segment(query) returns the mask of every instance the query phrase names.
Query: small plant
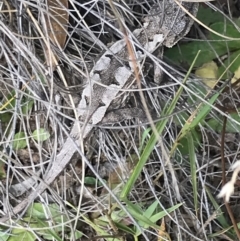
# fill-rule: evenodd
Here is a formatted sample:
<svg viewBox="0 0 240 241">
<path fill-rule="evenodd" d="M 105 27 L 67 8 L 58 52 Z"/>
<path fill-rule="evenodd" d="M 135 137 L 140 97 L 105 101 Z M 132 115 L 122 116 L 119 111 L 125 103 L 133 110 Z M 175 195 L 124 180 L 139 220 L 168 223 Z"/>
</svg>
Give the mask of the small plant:
<svg viewBox="0 0 240 241">
<path fill-rule="evenodd" d="M 173 62 L 177 64 L 183 63 L 190 67 L 198 51 L 201 51 L 198 59 L 195 61 L 194 66 L 198 68 L 205 64 L 210 62 L 218 58 L 220 58 L 222 62 L 221 67 L 217 71 L 217 77 L 220 77 L 224 72 L 229 65 L 228 69 L 232 74 L 239 68 L 240 64 L 240 56 L 239 58 L 240 50 L 240 34 L 238 30 L 234 25 L 235 23 L 238 27 L 240 24 L 239 19 L 233 18 L 231 23 L 229 20 L 223 21 L 223 16 L 219 12 L 208 9 L 201 7 L 199 10 L 197 18 L 204 24 L 212 30 L 207 33 L 207 41 L 195 41 L 177 46 L 175 46 L 171 49 L 166 50 L 165 57 L 169 59 Z M 231 76 L 228 71 L 223 77 L 224 78 Z M 226 56 L 222 59 L 221 56 Z M 234 58 L 236 60 L 233 62 Z"/>
<path fill-rule="evenodd" d="M 54 238 L 59 241 L 63 240 L 67 240 L 71 234 L 70 232 L 71 230 L 69 225 L 63 223 L 68 221 L 67 215 L 61 211 L 59 206 L 56 204 L 45 205 L 40 203 L 34 203 L 27 211 L 26 215 L 21 221 L 17 221 L 17 226 L 13 227 L 10 234 L 5 232 L 4 225 L 0 226 L 0 239 L 6 241 L 16 241 L 21 240 L 32 241 L 39 240 L 39 237 L 41 237 L 45 240 L 51 240 Z M 79 239 L 82 235 L 81 231 L 75 230 L 75 239 Z M 64 230 L 64 232 L 66 237 L 62 239 L 61 235 Z"/>
<path fill-rule="evenodd" d="M 27 142 L 26 137 L 27 139 L 25 132 L 19 132 L 15 134 L 14 137 L 12 145 L 13 149 L 16 150 L 22 149 L 26 147 L 27 146 Z M 43 128 L 41 128 L 34 130 L 34 132 L 32 134 L 32 138 L 36 140 L 37 142 L 41 142 L 46 140 L 50 137 L 50 133 Z"/>
<path fill-rule="evenodd" d="M 96 227 L 94 226 L 97 225 L 98 229 L 94 228 L 99 235 L 106 235 L 104 228 L 106 228 L 110 225 L 117 235 L 124 234 L 130 234 L 134 236 L 134 240 L 138 240 L 138 237 L 142 234 L 142 230 L 146 229 L 153 228 L 160 231 L 160 226 L 155 223 L 160 220 L 164 218 L 164 217 L 180 207 L 183 204 L 178 204 L 166 210 L 162 210 L 159 206 L 158 201 L 154 201 L 144 212 L 143 208 L 144 204 L 143 203 L 135 204 L 130 204 L 126 206 L 128 211 L 132 216 L 135 220 L 138 225 L 141 229 L 140 229 L 134 224 L 126 213 L 122 210 L 114 210 L 109 213 L 108 212 L 104 215 L 98 218 L 94 219 L 94 224 L 92 224 L 92 227 Z M 119 241 L 121 240 L 115 237 L 114 241 Z M 103 227 L 100 229 L 99 231 L 99 227 Z M 109 238 L 108 240 L 113 240 Z"/>
<path fill-rule="evenodd" d="M 0 119 L 3 123 L 7 123 L 11 122 L 12 115 L 13 117 L 12 111 L 15 107 L 16 103 L 16 98 L 15 91 L 11 91 L 13 92 L 9 95 L 8 95 L 7 99 L 4 104 L 0 107 L 0 111 L 4 111 L 0 114 Z M 27 146 L 27 142 L 26 138 L 28 138 L 27 133 L 20 131 L 16 133 L 15 133 L 12 144 L 13 149 L 16 150 L 22 149 L 26 147 Z M 24 96 L 21 100 L 21 111 L 24 115 L 28 115 L 32 109 L 33 108 L 34 100 L 29 97 Z M 34 130 L 32 134 L 32 138 L 39 142 L 47 140 L 50 136 L 49 132 L 42 128 L 41 128 Z M 7 128 L 6 133 L 10 132 Z"/>
</svg>

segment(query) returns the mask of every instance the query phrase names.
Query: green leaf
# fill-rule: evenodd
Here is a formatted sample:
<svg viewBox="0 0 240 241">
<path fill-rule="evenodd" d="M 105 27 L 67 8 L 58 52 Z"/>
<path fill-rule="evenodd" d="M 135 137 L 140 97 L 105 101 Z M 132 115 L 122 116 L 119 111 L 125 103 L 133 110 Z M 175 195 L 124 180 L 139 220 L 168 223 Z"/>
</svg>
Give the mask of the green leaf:
<svg viewBox="0 0 240 241">
<path fill-rule="evenodd" d="M 24 229 L 16 228 L 15 227 L 12 231 L 11 235 L 8 240 L 9 241 L 34 241 L 36 240 L 36 236 L 31 232 Z"/>
<path fill-rule="evenodd" d="M 219 133 L 221 133 L 223 128 L 223 122 L 218 119 L 213 119 L 213 118 L 206 123 L 215 131 Z M 230 119 L 228 119 L 226 126 L 226 132 L 229 133 L 239 133 L 240 131 L 240 125 L 236 124 L 237 123 L 232 123 Z M 240 123 L 240 117 L 238 113 L 231 113 L 229 116 L 234 120 L 239 123 Z"/>
<path fill-rule="evenodd" d="M 33 133 L 33 137 L 37 142 L 38 140 L 38 142 L 47 140 L 50 136 L 49 132 L 42 128 L 38 129 L 36 129 Z"/>
<path fill-rule="evenodd" d="M 49 216 L 56 221 L 54 222 L 60 222 L 62 221 L 61 217 L 62 215 L 60 211 L 59 206 L 56 204 L 50 204 L 46 207 L 44 204 L 40 203 L 35 203 L 30 207 L 29 207 L 26 213 L 26 214 L 28 217 L 37 218 L 43 220 L 49 219 Z"/>
<path fill-rule="evenodd" d="M 15 134 L 14 137 L 12 144 L 13 149 L 16 150 L 22 149 L 26 147 L 27 145 L 26 137 L 25 132 L 19 132 Z"/>
<path fill-rule="evenodd" d="M 229 71 L 229 72 L 228 72 L 224 74 L 222 78 L 225 79 L 229 78 L 235 72 L 240 66 L 240 50 L 233 52 L 224 62 L 223 60 L 224 65 L 221 65 L 218 70 L 218 77 L 219 77 L 223 74 L 227 67 Z M 230 72 L 230 75 L 229 77 L 229 73 Z M 229 69 L 228 67 L 229 65 Z"/>
<path fill-rule="evenodd" d="M 178 150 L 181 154 L 182 156 L 190 154 L 189 153 L 189 145 L 188 138 L 186 137 L 184 137 L 180 139 L 178 143 Z M 195 148 L 199 146 L 201 142 L 202 135 L 194 129 L 193 128 L 190 132 L 193 138 L 193 143 Z"/>
<path fill-rule="evenodd" d="M 85 177 L 84 180 L 84 184 L 91 185 L 93 186 L 96 185 L 97 180 L 95 179 L 97 178 L 91 177 Z"/>
<path fill-rule="evenodd" d="M 240 40 L 236 40 L 230 41 L 225 38 L 220 37 L 210 31 L 207 37 L 211 42 L 210 44 L 206 41 L 202 41 L 200 42 L 196 41 L 178 46 L 174 46 L 174 47 L 165 51 L 164 56 L 165 57 L 178 64 L 181 63 L 185 63 L 189 66 L 193 61 L 199 49 L 201 52 L 199 56 L 194 65 L 195 67 L 199 67 L 205 63 L 210 62 L 218 56 L 222 56 L 230 51 L 235 51 L 240 49 Z M 225 22 L 221 21 L 211 25 L 210 28 L 222 35 L 234 38 L 240 38 L 240 34 L 238 30 L 234 26 L 234 25 L 230 23 L 226 24 Z"/>
<path fill-rule="evenodd" d="M 32 218 L 36 217 L 40 219 L 46 219 L 46 216 L 44 212 L 44 205 L 40 203 L 34 203 L 32 206 L 27 209 L 26 216 L 30 217 L 34 217 Z"/>
<path fill-rule="evenodd" d="M 77 230 L 76 229 L 74 233 L 75 235 L 75 240 L 80 240 L 80 239 L 83 235 L 83 233 Z M 72 239 L 71 234 L 71 233 L 68 234 L 68 233 L 65 234 L 66 240 L 70 240 L 71 237 Z"/>
<path fill-rule="evenodd" d="M 5 231 L 4 230 L 0 230 L 0 241 L 7 241 L 10 236 L 10 234 L 9 234 Z"/>
<path fill-rule="evenodd" d="M 210 26 L 212 30 L 213 30 L 225 36 L 227 36 L 233 38 L 240 38 L 240 34 L 238 30 L 235 28 L 233 24 L 227 24 L 221 21 L 222 22 L 215 23 Z M 214 33 L 210 32 L 209 35 L 209 39 L 218 41 L 219 42 L 214 42 L 214 46 L 216 43 L 217 45 L 225 47 L 227 52 L 227 50 L 226 46 L 227 46 L 229 50 L 233 50 L 240 49 L 240 40 L 228 40 L 219 36 L 215 35 Z"/>
<path fill-rule="evenodd" d="M 63 227 L 64 226 L 60 226 L 58 227 L 54 227 L 56 228 L 49 227 L 49 229 L 42 230 L 42 235 L 44 239 L 48 240 L 52 240 L 54 238 L 59 241 L 62 241 L 61 237 L 59 237 L 57 233 L 62 231 Z M 36 217 L 36 222 L 43 227 L 48 227 L 48 226 L 47 222 L 45 222 L 37 218 Z"/>
<path fill-rule="evenodd" d="M 190 43 L 179 45 L 181 46 L 175 46 L 172 48 L 167 49 L 164 54 L 164 57 L 171 60 L 173 63 L 180 64 L 185 64 L 188 66 L 190 66 L 194 59 L 198 51 L 201 51 L 199 55 L 199 57 L 196 61 L 194 65 L 195 67 L 199 67 L 205 63 L 209 62 L 216 58 L 216 52 L 220 56 L 226 53 L 227 52 L 227 48 L 221 44 L 217 42 L 211 42 L 211 46 L 205 41 L 197 42 L 199 41 L 195 41 Z M 216 50 L 215 54 L 212 49 Z"/>
<path fill-rule="evenodd" d="M 9 123 L 12 117 L 12 113 L 8 112 L 2 112 L 0 115 L 0 121 L 3 123 Z"/>
<path fill-rule="evenodd" d="M 197 19 L 203 23 L 204 24 L 208 26 L 213 23 L 220 22 L 222 21 L 223 23 L 223 16 L 219 11 L 215 11 L 213 10 L 209 7 L 203 7 L 203 5 L 200 5 L 199 8 L 197 16 Z"/>
<path fill-rule="evenodd" d="M 100 181 L 93 177 L 88 177 L 90 176 L 84 178 L 84 184 L 91 186 L 95 186 L 97 184 L 98 187 L 104 186 L 103 185 Z M 102 180 L 105 181 L 106 183 L 106 180 Z"/>
<path fill-rule="evenodd" d="M 22 113 L 26 115 L 29 113 L 33 106 L 34 102 L 34 100 L 28 98 L 26 99 L 25 100 L 22 106 Z"/>
<path fill-rule="evenodd" d="M 53 220 L 54 225 L 61 224 L 67 221 L 68 220 L 66 216 L 67 215 L 62 214 L 58 205 L 56 204 L 51 204 L 47 206 L 43 204 L 39 203 L 35 203 L 29 208 L 28 209 L 26 215 L 28 216 L 24 218 L 24 222 L 28 223 L 31 228 L 36 228 L 40 229 L 41 228 L 45 228 L 42 230 L 37 230 L 36 233 L 41 236 L 43 236 L 45 240 L 52 240 L 53 236 L 56 240 L 63 240 L 57 234 L 62 232 L 63 227 L 64 226 L 60 225 L 54 228 L 50 226 L 47 220 Z M 67 227 L 65 226 L 64 228 L 66 232 L 67 231 Z"/>
<path fill-rule="evenodd" d="M 75 230 L 75 238 L 76 240 L 81 238 L 83 235 L 83 233 L 77 230 Z"/>
</svg>

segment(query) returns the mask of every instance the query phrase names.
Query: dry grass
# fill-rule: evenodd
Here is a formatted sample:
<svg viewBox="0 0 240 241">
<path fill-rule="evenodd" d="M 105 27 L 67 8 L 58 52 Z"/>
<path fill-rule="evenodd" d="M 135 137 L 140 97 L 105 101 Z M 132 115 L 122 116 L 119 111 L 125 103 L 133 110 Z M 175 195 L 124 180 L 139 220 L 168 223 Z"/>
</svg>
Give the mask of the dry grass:
<svg viewBox="0 0 240 241">
<path fill-rule="evenodd" d="M 19 1 L 9 0 L 0 5 L 2 10 L 0 17 L 0 94 L 2 107 L 0 107 L 1 131 L 1 206 L 0 217 L 11 212 L 11 207 L 19 203 L 27 194 L 17 197 L 13 190 L 20 190 L 17 184 L 26 181 L 31 186 L 36 186 L 38 179 L 46 173 L 69 132 L 74 116 L 73 112 L 86 82 L 86 77 L 101 53 L 122 36 L 117 21 L 107 1 L 69 1 L 69 7 L 61 11 L 62 18 L 57 17 L 58 10 L 51 12 L 43 1 Z M 214 239 L 210 235 L 226 228 L 219 220 L 220 215 L 216 205 L 223 201 L 213 201 L 220 189 L 222 172 L 220 150 L 224 148 L 227 169 L 238 158 L 239 137 L 231 134 L 222 147 L 220 134 L 206 125 L 199 124 L 198 132 L 202 136 L 200 146 L 194 147 L 197 188 L 194 192 L 189 153 L 185 154 L 179 146 L 171 159 L 180 195 L 180 199 L 172 182 L 173 175 L 168 170 L 158 144 L 157 143 L 129 197 L 132 203 L 140 203 L 145 210 L 157 199 L 160 209 L 165 210 L 183 202 L 181 207 L 167 215 L 164 220 L 166 227 L 162 232 L 169 234 L 172 240 L 225 240 L 223 234 L 234 239 L 233 231 L 217 235 Z M 85 143 L 85 157 L 91 166 L 86 167 L 85 176 L 108 181 L 110 188 L 119 186 L 120 191 L 128 178 L 131 171 L 138 161 L 142 151 L 141 147 L 146 145 L 151 134 L 147 129 L 148 125 L 139 120 L 133 119 L 112 125 L 98 126 Z M 93 222 L 107 216 L 104 210 L 108 210 L 114 200 L 109 198 L 108 192 L 103 188 L 85 183 L 84 193 L 79 193 L 82 176 L 82 157 L 77 153 L 71 163 L 51 188 L 51 193 L 39 199 L 44 203 L 58 203 L 66 216 L 62 223 L 67 223 L 72 231 L 76 228 L 85 234 L 80 240 L 91 240 L 101 232 L 89 220 Z M 186 100 L 192 93 L 196 93 L 200 88 L 204 89 L 208 88 L 201 80 L 192 74 L 188 77 L 188 85 L 179 100 L 173 114 L 166 116 L 161 115 L 164 107 L 169 100 L 173 99 L 186 73 L 184 67 L 178 66 L 170 67 L 167 62 L 154 57 L 146 59 L 145 65 L 150 69 L 142 83 L 142 87 L 146 89 L 144 95 L 155 122 L 168 118 L 167 124 L 162 134 L 163 144 L 168 154 L 174 144 L 184 122 L 179 116 L 183 111 L 193 112 L 198 104 L 203 101 L 199 96 L 191 106 Z M 139 26 L 143 17 L 154 1 L 116 1 L 116 7 L 126 21 L 126 27 L 129 31 Z M 132 107 L 141 101 L 135 85 L 124 91 L 123 106 Z M 161 232 L 151 227 L 142 230 L 139 240 L 165 240 L 156 236 Z M 153 63 L 161 65 L 165 71 L 164 80 L 158 85 L 153 80 Z M 14 149 L 15 134 L 20 132 L 27 133 L 26 148 L 19 150 Z M 37 142 L 33 137 L 33 131 L 40 128 L 50 133 L 50 138 L 43 142 Z M 105 226 L 98 223 L 98 227 L 110 235 L 115 234 L 113 225 Z M 133 214 L 128 214 L 132 219 L 124 217 L 124 222 L 133 221 L 132 227 L 138 227 L 139 221 Z M 55 22 L 52 30 L 47 21 L 46 14 L 54 15 Z M 210 118 L 222 120 L 221 111 L 211 111 Z M 233 196 L 231 207 L 234 208 L 239 206 L 238 196 Z M 63 226 L 59 236 L 63 239 L 62 235 L 72 233 Z M 53 44 L 51 33 L 54 29 L 58 32 Z M 9 227 L 23 224 L 16 221 L 7 223 Z M 228 216 L 225 212 L 223 219 L 231 225 Z M 82 205 L 78 206 L 80 195 L 84 195 Z M 192 37 L 197 32 L 198 25 L 189 36 Z M 118 196 L 117 188 L 109 194 Z M 125 240 L 133 240 L 132 235 L 127 235 Z M 194 196 L 198 199 L 197 211 L 195 205 Z M 232 102 L 236 103 L 240 100 L 235 98 Z M 123 208 L 127 207 L 123 204 L 118 204 Z M 239 218 L 235 212 L 237 222 Z M 115 213 L 120 209 L 114 209 Z M 98 174 L 96 178 L 94 172 Z"/>
</svg>

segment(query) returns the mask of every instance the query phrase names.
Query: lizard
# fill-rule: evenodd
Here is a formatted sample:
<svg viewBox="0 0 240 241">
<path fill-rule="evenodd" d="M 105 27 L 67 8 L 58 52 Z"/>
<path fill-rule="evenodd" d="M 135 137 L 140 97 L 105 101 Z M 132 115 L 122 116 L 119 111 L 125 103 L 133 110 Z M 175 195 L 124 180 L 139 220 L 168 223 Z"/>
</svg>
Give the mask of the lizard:
<svg viewBox="0 0 240 241">
<path fill-rule="evenodd" d="M 77 150 L 73 142 L 77 143 L 81 140 L 85 140 L 97 124 L 101 124 L 109 108 L 116 97 L 125 86 L 134 80 L 134 71 L 132 63 L 129 59 L 129 54 L 124 37 L 112 45 L 108 50 L 103 53 L 90 72 L 86 86 L 83 90 L 81 98 L 77 108 L 77 113 L 78 119 L 75 120 L 69 135 L 54 160 L 50 162 L 52 165 L 36 188 L 30 193 L 28 197 L 12 209 L 12 214 L 16 215 L 28 207 L 42 193 L 48 188 L 70 162 L 72 157 Z M 133 34 L 129 34 L 128 36 L 134 44 L 138 54 L 137 59 L 140 64 L 144 52 L 150 54 L 160 46 L 172 47 L 189 32 L 194 20 L 183 11 L 174 0 L 167 1 L 161 0 L 152 6 L 147 17 L 144 19 L 144 23 L 142 27 L 133 31 Z M 182 6 L 194 16 L 196 16 L 198 9 L 198 3 L 183 2 Z M 10 218 L 10 213 L 0 219 L 1 224 Z M 81 136 L 79 132 L 79 124 L 85 122 L 81 129 Z"/>
</svg>

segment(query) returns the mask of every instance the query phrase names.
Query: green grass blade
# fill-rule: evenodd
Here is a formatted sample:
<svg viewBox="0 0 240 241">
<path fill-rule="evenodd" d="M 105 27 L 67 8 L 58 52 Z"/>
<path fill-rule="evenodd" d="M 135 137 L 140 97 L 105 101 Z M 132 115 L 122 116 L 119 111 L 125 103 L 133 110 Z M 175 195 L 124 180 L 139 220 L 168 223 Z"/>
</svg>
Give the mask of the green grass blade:
<svg viewBox="0 0 240 241">
<path fill-rule="evenodd" d="M 181 130 L 170 152 L 170 156 L 172 155 L 177 147 L 180 140 L 186 136 L 188 132 L 192 130 L 201 123 L 210 112 L 212 110 L 212 106 L 219 96 L 221 92 L 220 90 L 219 92 L 213 95 L 210 99 L 208 103 L 201 104 L 189 118 L 184 125 Z"/>
<path fill-rule="evenodd" d="M 156 200 L 143 212 L 143 216 L 144 216 L 149 219 L 152 217 L 156 209 L 159 204 L 158 205 L 158 200 Z M 138 222 L 139 225 L 143 227 L 144 227 L 145 223 L 144 223 L 140 221 L 141 222 Z M 149 226 L 145 227 L 145 228 L 149 228 L 147 227 Z"/>
<path fill-rule="evenodd" d="M 139 213 L 138 209 L 135 208 L 134 203 L 133 205 L 130 201 L 126 201 L 127 205 L 127 209 L 130 214 L 134 217 L 137 222 L 141 221 L 144 225 L 144 226 L 146 225 L 150 227 L 158 229 L 160 227 L 157 225 L 148 218 L 143 215 L 143 213 Z"/>
<path fill-rule="evenodd" d="M 194 145 L 194 142 L 191 131 L 187 135 L 188 146 L 189 152 L 190 165 L 191 173 L 192 184 L 193 192 L 194 204 L 196 215 L 197 217 L 198 207 L 198 198 L 197 200 L 198 192 L 197 184 L 196 169 L 196 157 Z"/>
<path fill-rule="evenodd" d="M 103 236 L 107 236 L 105 237 L 109 236 L 109 233 L 107 232 L 103 229 L 102 229 L 100 225 L 97 225 L 88 218 L 86 216 L 82 216 L 85 222 L 89 225 L 95 230 L 97 234 Z M 114 238 L 109 238 L 111 237 L 105 239 L 108 241 L 119 241 L 121 240 Z"/>
<path fill-rule="evenodd" d="M 208 102 L 209 103 L 204 103 L 198 108 L 196 110 L 186 122 L 182 129 L 182 132 L 185 133 L 190 130 L 196 127 L 201 121 L 205 119 L 205 118 L 209 113 L 212 109 L 212 106 L 219 96 L 221 92 L 218 92 L 212 96 Z"/>
<path fill-rule="evenodd" d="M 133 231 L 132 228 L 128 227 L 128 226 L 121 223 L 115 223 L 116 227 L 120 230 L 126 233 L 133 235 L 135 235 L 134 229 Z"/>
<path fill-rule="evenodd" d="M 158 140 L 157 136 L 153 133 L 147 143 L 146 147 L 145 147 L 138 163 L 134 169 L 132 175 L 131 175 L 122 191 L 121 196 L 120 194 L 120 199 L 125 201 L 129 193 L 139 176 L 143 168 L 154 148 Z M 184 79 L 183 83 L 178 90 L 175 97 L 174 98 L 169 106 L 166 103 L 166 106 L 163 111 L 163 116 L 166 115 L 166 116 L 170 115 L 173 111 L 176 105 L 176 104 L 180 97 L 183 90 L 183 86 L 185 84 L 194 64 L 199 54 L 199 51 L 197 56 L 196 56 L 194 61 L 187 74 Z M 168 121 L 168 118 L 165 118 L 165 119 L 159 122 L 156 126 L 157 132 L 161 135 Z"/>
<path fill-rule="evenodd" d="M 224 213 L 221 209 L 217 202 L 216 202 L 209 189 L 206 185 L 205 188 L 205 189 L 210 200 L 215 209 L 218 213 L 217 218 L 218 221 L 224 229 L 226 229 L 230 226 L 229 225 L 224 215 L 223 215 Z"/>
<path fill-rule="evenodd" d="M 175 204 L 177 205 L 173 206 L 172 207 L 158 213 L 152 216 L 150 219 L 152 222 L 156 222 L 164 217 L 168 214 L 169 214 L 177 209 L 181 206 L 182 206 L 182 203 L 178 203 L 180 204 Z"/>
<path fill-rule="evenodd" d="M 42 231 L 42 235 L 44 236 L 46 235 L 48 237 L 52 237 L 59 241 L 62 241 L 62 238 L 58 236 L 58 235 L 54 230 L 53 228 L 52 230 L 50 226 L 49 229 L 46 229 Z M 35 220 L 37 224 L 43 228 L 46 228 L 46 223 L 44 222 L 40 219 L 36 217 L 34 217 Z"/>
<path fill-rule="evenodd" d="M 155 200 L 146 210 L 145 212 L 144 210 L 144 216 L 148 218 L 150 218 L 152 216 L 156 209 L 159 204 L 158 205 L 158 200 Z"/>
<path fill-rule="evenodd" d="M 216 218 L 217 220 L 221 225 L 223 229 L 222 232 L 224 229 L 224 234 L 225 232 L 227 236 L 234 240 L 236 240 L 236 235 L 233 226 L 230 226 L 227 221 L 224 214 L 225 214 L 221 209 L 220 207 L 214 198 L 211 192 L 207 186 L 205 186 L 205 189 L 209 198 L 217 213 L 217 217 Z"/>
<path fill-rule="evenodd" d="M 212 106 L 215 102 L 223 90 L 222 88 L 221 90 L 212 96 L 208 102 L 209 103 L 204 103 L 200 104 L 193 114 L 191 115 L 182 128 L 181 133 L 178 139 L 178 140 L 186 135 L 186 133 L 190 130 L 194 128 L 202 122 L 212 109 Z M 216 83 L 219 81 L 228 69 L 237 59 L 240 55 L 239 53 L 237 56 L 228 67 L 224 72 L 219 78 L 219 79 Z M 207 94 L 205 98 L 207 98 L 208 94 Z"/>
</svg>

